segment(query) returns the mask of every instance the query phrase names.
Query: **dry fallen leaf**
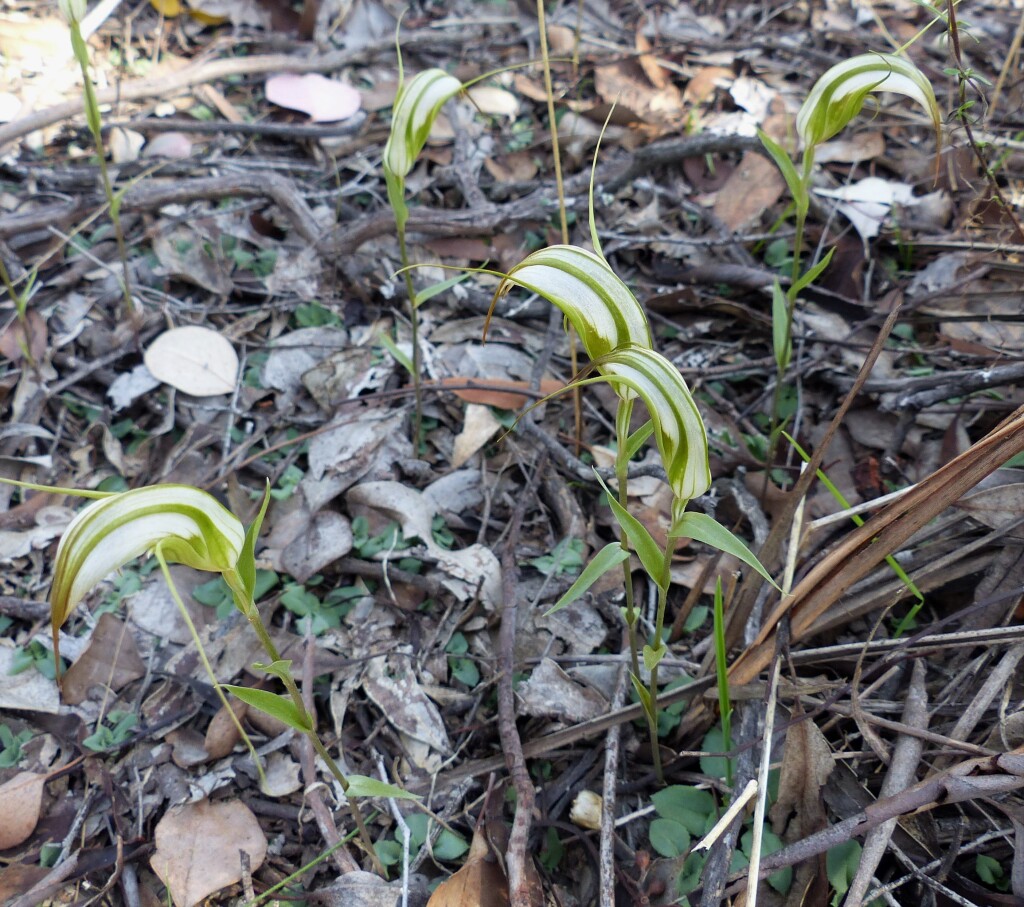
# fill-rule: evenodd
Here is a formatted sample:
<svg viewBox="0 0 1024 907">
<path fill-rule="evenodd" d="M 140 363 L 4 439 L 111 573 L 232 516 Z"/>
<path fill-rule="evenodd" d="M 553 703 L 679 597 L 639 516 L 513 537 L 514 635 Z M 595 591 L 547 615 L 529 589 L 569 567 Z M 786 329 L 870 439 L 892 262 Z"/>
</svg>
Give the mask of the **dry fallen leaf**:
<svg viewBox="0 0 1024 907">
<path fill-rule="evenodd" d="M 41 809 L 46 775 L 29 772 L 20 772 L 0 787 L 0 802 L 3 806 L 5 815 L 4 822 L 0 824 L 0 851 L 15 847 L 29 838 L 37 825 Z"/>
<path fill-rule="evenodd" d="M 142 157 L 162 157 L 172 159 L 186 159 L 192 154 L 192 141 L 185 134 L 178 132 L 167 132 L 157 136 L 146 144 L 142 152 Z"/>
<path fill-rule="evenodd" d="M 138 652 L 133 635 L 126 625 L 111 613 L 104 613 L 99 619 L 86 649 L 65 674 L 63 680 L 63 696 L 65 701 L 71 704 L 78 704 L 85 700 L 91 687 L 97 684 L 116 692 L 132 681 L 145 675 L 145 665 Z"/>
<path fill-rule="evenodd" d="M 484 114 L 497 117 L 507 117 L 514 122 L 519 112 L 519 100 L 513 93 L 496 86 L 486 86 L 480 85 L 468 89 L 467 94 L 479 111 Z"/>
<path fill-rule="evenodd" d="M 207 897 L 241 880 L 242 868 L 239 852 L 244 850 L 248 854 L 250 870 L 255 871 L 263 864 L 267 850 L 267 841 L 254 814 L 241 801 L 220 801 L 213 803 L 205 799 L 170 809 L 159 822 L 155 830 L 156 850 L 150 858 L 152 869 L 167 887 L 176 907 L 193 907 Z"/>
<path fill-rule="evenodd" d="M 466 408 L 463 428 L 454 441 L 452 460 L 452 467 L 457 469 L 486 444 L 502 426 L 488 407 L 470 403 Z"/>
<path fill-rule="evenodd" d="M 308 114 L 313 122 L 334 122 L 348 119 L 360 109 L 362 100 L 359 91 L 348 85 L 315 73 L 301 75 L 288 73 L 273 76 L 268 79 L 265 86 L 267 100 L 277 105 Z"/>
<path fill-rule="evenodd" d="M 822 789 L 834 767 L 834 762 L 828 742 L 814 722 L 809 720 L 797 720 L 787 731 L 776 803 L 771 807 L 770 816 L 774 830 L 786 841 L 798 840 L 819 831 L 827 822 L 822 797 Z"/>
<path fill-rule="evenodd" d="M 145 137 L 136 131 L 114 126 L 110 133 L 109 147 L 113 163 L 128 163 L 138 160 L 142 148 L 145 143 Z"/>
<path fill-rule="evenodd" d="M 237 354 L 229 341 L 216 331 L 198 326 L 186 326 L 169 330 L 158 336 L 146 351 L 143 361 L 153 376 L 179 390 L 192 396 L 203 397 L 231 393 L 235 387 L 239 365 Z"/>
</svg>

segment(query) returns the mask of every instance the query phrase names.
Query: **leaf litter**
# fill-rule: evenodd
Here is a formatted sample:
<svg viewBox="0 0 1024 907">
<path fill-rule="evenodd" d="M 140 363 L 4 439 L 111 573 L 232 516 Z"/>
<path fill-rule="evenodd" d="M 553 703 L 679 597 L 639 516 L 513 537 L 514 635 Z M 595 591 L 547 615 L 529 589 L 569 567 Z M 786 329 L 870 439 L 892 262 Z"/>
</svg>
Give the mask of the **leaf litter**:
<svg viewBox="0 0 1024 907">
<path fill-rule="evenodd" d="M 135 310 L 120 310 L 122 269 L 59 20 L 19 9 L 0 25 L 0 50 L 21 64 L 2 73 L 0 255 L 28 309 L 0 302 L 0 468 L 4 477 L 109 490 L 174 480 L 208 487 L 249 520 L 267 483 L 273 498 L 257 553 L 266 621 L 302 683 L 329 747 L 356 773 L 390 778 L 421 795 L 433 828 L 474 840 L 454 861 L 424 839 L 402 865 L 400 826 L 383 800 L 369 830 L 395 881 L 386 883 L 357 849 L 309 868 L 288 889 L 312 903 L 394 903 L 445 878 L 430 903 L 509 903 L 508 852 L 537 858 L 529 903 L 612 903 L 714 903 L 713 890 L 740 891 L 750 825 L 707 857 L 663 855 L 671 822 L 704 826 L 712 814 L 661 815 L 621 656 L 621 582 L 612 574 L 565 611 L 545 613 L 614 533 L 589 463 L 606 466 L 615 408 L 597 393 L 584 395 L 582 446 L 576 447 L 569 397 L 521 411 L 572 378 L 567 339 L 533 298 L 503 299 L 486 346 L 479 342 L 495 279 L 482 273 L 421 304 L 426 432 L 411 437 L 406 358 L 412 349 L 380 161 L 397 84 L 393 9 L 372 0 L 299 12 L 235 1 L 143 6 L 126 32 L 111 18 L 89 39 L 124 225 Z M 657 342 L 688 380 L 710 427 L 714 491 L 701 505 L 758 546 L 786 516 L 799 461 L 781 445 L 768 463 L 772 379 L 771 282 L 790 279 L 793 235 L 780 173 L 751 139 L 759 127 L 793 152 L 794 116 L 814 77 L 851 52 L 888 51 L 927 23 L 917 7 L 885 2 L 862 20 L 830 3 L 763 18 L 760 8 L 677 3 L 647 13 L 616 3 L 556 4 L 547 27 L 574 242 L 584 243 L 589 157 L 613 103 L 596 173 L 596 218 L 605 253 L 656 319 Z M 233 709 L 264 754 L 262 783 L 152 562 L 139 561 L 106 581 L 61 636 L 69 667 L 59 694 L 42 625 L 56 541 L 79 504 L 0 486 L 0 798 L 10 809 L 0 890 L 5 904 L 102 893 L 110 903 L 243 904 L 300 870 L 350 830 L 331 776 L 285 727 L 234 702 Z M 814 897 L 873 896 L 850 822 L 866 808 L 900 817 L 931 808 L 936 819 L 874 845 L 870 875 L 904 903 L 930 887 L 980 905 L 1020 896 L 1020 686 L 1012 669 L 1022 621 L 1018 457 L 899 543 L 893 558 L 924 595 L 924 607 L 887 565 L 868 572 L 793 638 L 775 709 L 781 776 L 768 808 L 786 866 L 826 867 Z M 978 3 L 964 25 L 986 34 L 972 62 L 989 105 L 977 156 L 953 114 L 938 170 L 925 123 L 905 106 L 884 100 L 818 149 L 806 252 L 839 245 L 835 261 L 799 299 L 786 430 L 816 449 L 889 311 L 905 297 L 895 328 L 820 466 L 845 503 L 819 484 L 809 495 L 797 582 L 853 530 L 845 511 L 930 478 L 1021 404 L 1018 190 L 1023 165 L 1009 112 L 1019 107 L 1019 87 L 1007 79 L 1018 12 Z M 412 262 L 508 268 L 558 235 L 543 72 L 532 62 L 472 87 L 457 116 L 442 115 L 410 177 Z M 729 805 L 722 759 L 689 755 L 725 746 L 702 685 L 714 672 L 709 611 L 718 577 L 736 613 L 726 631 L 732 660 L 757 637 L 740 564 L 683 539 L 673 566 L 661 736 L 669 785 Z M 473 3 L 409 12 L 400 32 L 407 74 L 438 65 L 466 77 L 531 59 L 536 23 L 516 4 L 501 4 L 485 22 Z M 272 689 L 245 621 L 209 576 L 172 568 L 217 678 Z M 488 773 L 502 774 L 508 732 L 523 738 L 540 818 L 526 841 L 514 836 L 512 807 L 480 804 Z M 734 786 L 764 718 L 765 671 L 732 688 Z M 570 803 L 584 790 L 606 791 L 605 814 L 623 819 L 610 863 L 594 859 L 605 831 L 567 832 Z M 501 619 L 510 593 L 518 606 L 513 658 L 515 727 L 497 720 Z M 656 538 L 667 526 L 663 476 L 631 479 L 631 507 Z M 883 785 L 885 754 L 915 733 L 927 749 L 896 792 Z M 925 666 L 928 721 L 901 724 L 914 661 Z M 948 112 L 964 106 L 941 71 L 952 63 L 912 44 L 907 53 L 930 70 Z M 437 267 L 413 272 L 417 291 L 449 275 Z M 790 899 L 765 882 L 757 894 L 767 904 Z M 954 793 L 910 803 L 929 784 Z M 503 545 L 516 518 L 519 543 L 508 558 Z M 73 842 L 54 868 L 53 844 Z M 639 605 L 651 593 L 634 573 Z"/>
</svg>

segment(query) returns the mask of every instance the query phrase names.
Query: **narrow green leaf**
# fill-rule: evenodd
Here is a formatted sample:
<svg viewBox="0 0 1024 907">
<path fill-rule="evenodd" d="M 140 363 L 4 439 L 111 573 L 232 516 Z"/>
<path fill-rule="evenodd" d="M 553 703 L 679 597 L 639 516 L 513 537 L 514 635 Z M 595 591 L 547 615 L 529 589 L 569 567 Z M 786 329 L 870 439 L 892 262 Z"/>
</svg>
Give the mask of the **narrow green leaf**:
<svg viewBox="0 0 1024 907">
<path fill-rule="evenodd" d="M 620 504 L 599 475 L 598 480 L 604 489 L 614 515 L 631 546 L 639 558 L 644 568 L 652 579 L 656 579 L 661 573 L 665 555 L 643 524 Z"/>
<path fill-rule="evenodd" d="M 834 245 L 820 260 L 793 283 L 789 290 L 789 296 L 795 298 L 804 289 L 815 281 L 830 263 L 836 248 Z"/>
<path fill-rule="evenodd" d="M 305 710 L 300 712 L 290 697 L 275 694 L 268 691 L 233 685 L 224 684 L 223 688 L 232 693 L 244 703 L 277 719 L 292 728 L 304 733 L 312 730 L 312 722 Z"/>
<path fill-rule="evenodd" d="M 642 708 L 646 716 L 652 721 L 656 720 L 653 710 L 653 705 L 650 693 L 640 679 L 634 674 L 630 672 L 629 676 Z"/>
<path fill-rule="evenodd" d="M 413 307 L 417 308 L 425 302 L 466 280 L 473 272 L 464 272 L 435 283 L 417 292 L 413 301 Z"/>
<path fill-rule="evenodd" d="M 262 671 L 283 680 L 292 678 L 290 667 L 292 661 L 283 659 L 267 664 L 256 662 L 252 666 L 255 670 Z"/>
<path fill-rule="evenodd" d="M 791 358 L 792 344 L 792 331 L 789 316 L 789 305 L 787 297 L 777 277 L 773 282 L 772 299 L 772 313 L 773 347 L 776 364 L 780 370 L 785 370 L 788 366 Z"/>
<path fill-rule="evenodd" d="M 808 189 L 798 172 L 790 157 L 783 148 L 762 130 L 758 128 L 757 133 L 760 140 L 765 149 L 782 174 L 798 211 L 807 212 L 809 205 Z"/>
<path fill-rule="evenodd" d="M 654 431 L 654 425 L 652 420 L 648 420 L 645 424 L 635 431 L 628 439 L 623 452 L 623 455 L 627 461 L 631 460 L 650 437 Z"/>
<path fill-rule="evenodd" d="M 656 668 L 667 653 L 667 648 L 663 643 L 657 650 L 648 644 L 645 644 L 642 650 L 642 657 L 645 667 L 648 671 L 652 671 Z"/>
<path fill-rule="evenodd" d="M 385 333 L 381 333 L 378 338 L 382 344 L 396 361 L 410 374 L 414 374 L 415 369 L 412 360 L 401 350 L 397 346 Z"/>
<path fill-rule="evenodd" d="M 387 783 L 371 777 L 362 775 L 347 775 L 349 786 L 345 793 L 347 797 L 354 798 L 378 797 L 411 800 L 419 800 L 421 797 L 393 784 Z"/>
<path fill-rule="evenodd" d="M 669 534 L 671 538 L 688 537 L 709 545 L 725 553 L 733 555 L 754 569 L 775 588 L 780 589 L 746 544 L 725 527 L 721 525 L 708 515 L 695 512 L 687 512 L 671 529 Z"/>
<path fill-rule="evenodd" d="M 246 530 L 244 543 L 237 564 L 236 569 L 250 600 L 247 605 L 255 602 L 256 580 L 255 547 L 270 501 L 270 483 L 267 479 L 260 508 L 255 518 Z"/>
<path fill-rule="evenodd" d="M 607 545 L 591 559 L 574 583 L 560 598 L 555 605 L 546 612 L 545 616 L 555 613 L 580 597 L 588 590 L 593 583 L 607 572 L 628 559 L 630 552 L 622 547 L 618 542 L 612 542 Z"/>
<path fill-rule="evenodd" d="M 917 598 L 919 603 L 923 604 L 925 600 L 923 594 L 914 583 L 904 569 L 894 557 L 887 555 L 884 561 L 912 594 Z M 849 509 L 851 505 L 842 493 L 820 468 L 816 475 L 843 510 Z M 810 455 L 788 434 L 782 431 L 782 435 L 792 445 L 804 462 L 810 462 Z M 857 526 L 862 526 L 865 520 L 857 514 L 850 514 L 851 521 Z M 898 627 L 897 637 L 902 634 Z M 917 614 L 916 609 L 910 613 Z"/>
</svg>

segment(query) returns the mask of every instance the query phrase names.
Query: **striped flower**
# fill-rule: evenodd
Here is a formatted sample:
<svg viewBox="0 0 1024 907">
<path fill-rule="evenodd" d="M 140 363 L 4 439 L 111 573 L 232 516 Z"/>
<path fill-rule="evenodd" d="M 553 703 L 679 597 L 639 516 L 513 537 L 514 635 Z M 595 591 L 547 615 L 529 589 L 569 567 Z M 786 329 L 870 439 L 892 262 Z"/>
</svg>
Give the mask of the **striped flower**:
<svg viewBox="0 0 1024 907">
<path fill-rule="evenodd" d="M 558 307 L 573 326 L 591 360 L 597 360 L 624 346 L 652 348 L 651 333 L 645 313 L 633 294 L 602 257 L 579 247 L 568 245 L 556 245 L 536 251 L 510 270 L 498 288 L 491 306 L 492 311 L 498 299 L 516 285 L 536 293 Z"/>
<path fill-rule="evenodd" d="M 383 161 L 386 174 L 401 181 L 409 174 L 425 144 L 431 128 L 441 109 L 447 101 L 462 89 L 462 82 L 438 68 L 422 71 L 400 87 L 393 108 L 391 131 L 385 147 Z"/>
<path fill-rule="evenodd" d="M 208 493 L 189 486 L 166 484 L 141 488 L 101 499 L 85 507 L 70 523 L 58 546 L 51 597 L 51 624 L 56 649 L 59 629 L 88 592 L 112 572 L 159 545 L 166 559 L 201 570 L 221 573 L 235 571 L 245 540 L 245 532 L 240 521 Z"/>
<path fill-rule="evenodd" d="M 674 365 L 662 355 L 651 349 L 632 347 L 615 350 L 595 363 L 603 377 L 595 380 L 606 380 L 616 385 L 623 385 L 644 399 L 653 423 L 655 439 L 674 494 L 682 501 L 688 501 L 706 492 L 711 483 L 708 455 L 708 443 L 704 423 L 686 384 Z"/>
<path fill-rule="evenodd" d="M 831 67 L 814 85 L 797 115 L 797 130 L 806 148 L 812 148 L 837 134 L 859 113 L 867 97 L 876 91 L 888 91 L 904 95 L 919 103 L 930 114 L 936 134 L 941 134 L 941 119 L 933 88 L 922 72 L 907 58 L 888 54 L 871 53 L 857 56 Z"/>
</svg>

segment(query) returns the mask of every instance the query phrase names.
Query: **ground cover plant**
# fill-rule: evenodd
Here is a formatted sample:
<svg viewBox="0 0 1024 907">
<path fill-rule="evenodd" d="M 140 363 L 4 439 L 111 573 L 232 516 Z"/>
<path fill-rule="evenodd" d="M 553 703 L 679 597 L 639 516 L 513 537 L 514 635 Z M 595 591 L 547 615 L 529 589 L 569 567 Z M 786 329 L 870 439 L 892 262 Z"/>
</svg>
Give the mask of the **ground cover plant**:
<svg viewBox="0 0 1024 907">
<path fill-rule="evenodd" d="M 1005 903 L 1020 891 L 1020 481 L 1021 436 L 1016 191 L 1022 168 L 1013 124 L 1021 17 L 1007 7 L 876 4 L 869 17 L 841 7 L 587 4 L 414 4 L 401 19 L 404 82 L 394 60 L 399 10 L 380 2 L 304 11 L 140 4 L 116 16 L 40 2 L 14 10 L 18 36 L 77 24 L 80 38 L 50 54 L 0 28 L 4 97 L 21 105 L 1 126 L 0 297 L 0 477 L 28 484 L 0 484 L 0 798 L 13 818 L 0 832 L 2 903 L 216 904 L 373 903 L 754 903 Z"/>
</svg>

